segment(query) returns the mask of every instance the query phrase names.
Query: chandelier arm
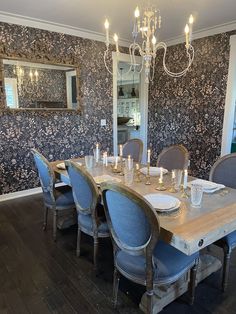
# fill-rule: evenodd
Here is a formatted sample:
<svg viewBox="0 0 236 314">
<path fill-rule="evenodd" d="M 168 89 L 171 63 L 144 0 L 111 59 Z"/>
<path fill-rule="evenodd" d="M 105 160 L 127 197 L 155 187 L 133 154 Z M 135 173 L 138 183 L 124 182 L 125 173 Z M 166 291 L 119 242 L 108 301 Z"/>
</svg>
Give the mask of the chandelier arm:
<svg viewBox="0 0 236 314">
<path fill-rule="evenodd" d="M 165 62 L 167 50 L 167 45 L 163 42 L 159 42 L 156 47 L 156 50 L 162 48 L 164 49 L 163 64 L 164 69 L 167 74 L 173 77 L 177 78 L 182 76 L 187 73 L 193 61 L 194 57 L 194 49 L 192 45 L 189 45 L 189 49 L 187 51 L 188 60 L 188 64 L 186 68 L 182 71 L 178 72 L 173 72 L 168 69 Z"/>
<path fill-rule="evenodd" d="M 139 44 L 135 43 L 133 43 L 131 44 L 129 49 L 133 67 L 135 68 L 136 66 L 135 52 L 137 49 L 142 57 L 142 50 Z M 143 69 L 144 59 L 142 58 L 141 70 L 140 68 L 139 72 L 137 69 L 136 72 L 136 73 L 140 74 L 141 73 Z"/>
<path fill-rule="evenodd" d="M 113 73 L 108 67 L 106 61 L 107 56 L 109 52 L 109 49 L 107 48 L 104 53 L 104 57 L 103 60 L 104 58 L 104 63 L 107 70 L 112 76 L 113 74 Z"/>
</svg>

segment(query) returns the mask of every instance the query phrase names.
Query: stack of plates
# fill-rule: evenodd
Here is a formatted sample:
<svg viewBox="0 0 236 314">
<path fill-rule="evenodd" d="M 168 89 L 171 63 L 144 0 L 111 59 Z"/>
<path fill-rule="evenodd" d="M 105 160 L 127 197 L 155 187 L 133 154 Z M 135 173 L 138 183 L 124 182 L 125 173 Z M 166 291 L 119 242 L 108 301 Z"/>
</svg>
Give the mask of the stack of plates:
<svg viewBox="0 0 236 314">
<path fill-rule="evenodd" d="M 181 204 L 180 200 L 172 196 L 166 195 L 167 194 L 163 194 L 151 193 L 153 194 L 148 194 L 143 197 L 159 212 L 168 212 L 173 211 L 179 209 Z"/>
<path fill-rule="evenodd" d="M 161 168 L 159 167 L 150 167 L 150 176 L 160 176 L 160 170 Z M 147 167 L 143 167 L 145 168 L 141 168 L 140 171 L 142 173 L 145 175 L 147 175 Z M 163 169 L 163 174 L 169 173 L 168 172 L 168 170 L 164 168 L 161 169 Z"/>
<path fill-rule="evenodd" d="M 202 185 L 203 189 L 203 192 L 208 193 L 213 193 L 221 189 L 223 189 L 226 187 L 222 184 L 220 184 L 213 182 L 209 181 L 200 179 L 196 179 L 188 183 L 188 187 L 189 185 L 190 189 L 192 184 L 197 184 Z"/>
<path fill-rule="evenodd" d="M 66 170 L 65 163 L 63 162 L 56 165 L 57 168 L 62 170 Z M 82 163 L 78 162 L 76 163 L 81 166 L 82 166 Z"/>
<path fill-rule="evenodd" d="M 95 177 L 94 178 L 94 179 L 97 185 L 99 185 L 104 182 L 111 181 L 121 182 L 121 180 L 115 177 L 113 177 L 109 175 L 103 175 Z"/>
</svg>

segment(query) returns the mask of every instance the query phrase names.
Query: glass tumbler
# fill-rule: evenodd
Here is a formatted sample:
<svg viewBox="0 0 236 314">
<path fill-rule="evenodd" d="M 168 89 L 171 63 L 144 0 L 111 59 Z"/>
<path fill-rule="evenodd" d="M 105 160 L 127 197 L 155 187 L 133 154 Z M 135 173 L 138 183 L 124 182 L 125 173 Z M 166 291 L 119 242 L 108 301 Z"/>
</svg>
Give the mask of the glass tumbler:
<svg viewBox="0 0 236 314">
<path fill-rule="evenodd" d="M 191 205 L 194 207 L 200 207 L 201 205 L 203 193 L 203 186 L 199 184 L 191 184 Z"/>
<path fill-rule="evenodd" d="M 180 189 L 182 178 L 183 170 L 179 169 L 174 169 L 173 172 L 174 170 L 175 177 L 174 182 L 174 186 L 177 191 L 181 190 Z"/>
<path fill-rule="evenodd" d="M 87 169 L 92 169 L 94 166 L 94 156 L 90 155 L 86 155 L 88 156 L 85 156 L 85 164 Z"/>
<path fill-rule="evenodd" d="M 133 168 L 131 169 L 125 167 L 124 170 L 124 181 L 125 185 L 130 186 L 133 184 L 134 174 L 134 170 Z"/>
</svg>

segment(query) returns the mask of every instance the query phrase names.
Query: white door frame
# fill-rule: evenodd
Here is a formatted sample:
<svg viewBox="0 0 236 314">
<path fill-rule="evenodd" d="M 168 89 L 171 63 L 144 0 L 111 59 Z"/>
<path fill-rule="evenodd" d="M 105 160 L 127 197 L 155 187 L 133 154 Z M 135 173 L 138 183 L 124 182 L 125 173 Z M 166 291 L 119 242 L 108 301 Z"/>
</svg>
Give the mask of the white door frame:
<svg viewBox="0 0 236 314">
<path fill-rule="evenodd" d="M 222 135 L 221 152 L 221 156 L 223 156 L 230 153 L 231 151 L 232 137 L 233 133 L 235 109 L 236 95 L 236 35 L 232 35 L 230 38 L 230 54 L 228 74 L 227 86 L 225 106 L 224 114 L 223 131 Z"/>
<path fill-rule="evenodd" d="M 140 93 L 139 97 L 140 101 L 141 119 L 140 128 L 140 136 L 143 142 L 143 155 L 142 162 L 146 162 L 147 148 L 147 135 L 148 113 L 148 85 L 145 81 L 145 74 L 143 70 L 140 77 Z M 117 75 L 118 63 L 121 61 L 130 63 L 130 57 L 128 54 L 120 53 L 117 55 L 116 51 L 112 53 L 113 65 L 113 149 L 114 155 L 118 155 L 117 148 L 117 144 L 118 146 L 117 140 L 118 136 L 117 131 L 117 93 Z M 137 56 L 135 58 L 137 62 L 141 63 L 142 61 L 141 57 Z"/>
<path fill-rule="evenodd" d="M 66 81 L 67 97 L 67 108 L 73 108 L 72 103 L 72 87 L 71 78 L 72 76 L 76 76 L 76 72 L 75 70 L 73 71 L 66 72 Z"/>
</svg>

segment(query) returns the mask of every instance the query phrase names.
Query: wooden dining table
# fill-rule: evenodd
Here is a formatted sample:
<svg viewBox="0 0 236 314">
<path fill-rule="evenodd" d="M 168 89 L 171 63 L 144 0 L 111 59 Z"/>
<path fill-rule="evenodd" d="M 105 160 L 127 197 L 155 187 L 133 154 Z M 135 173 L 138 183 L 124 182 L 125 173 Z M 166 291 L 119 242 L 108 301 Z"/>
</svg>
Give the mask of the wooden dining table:
<svg viewBox="0 0 236 314">
<path fill-rule="evenodd" d="M 141 182 L 135 182 L 129 187 L 143 196 L 152 193 L 158 193 L 171 195 L 177 197 L 181 202 L 180 209 L 170 214 L 158 214 L 161 228 L 161 239 L 168 243 L 185 254 L 190 255 L 203 249 L 236 229 L 236 189 L 226 188 L 211 194 L 204 193 L 201 207 L 197 208 L 191 206 L 189 197 L 184 199 L 181 192 L 176 193 L 172 193 L 168 191 L 170 185 L 171 177 L 169 173 L 164 176 L 164 184 L 167 188 L 167 191 L 157 191 L 158 180 L 157 177 L 150 177 L 151 185 L 145 185 L 146 180 L 144 175 L 141 175 Z M 168 304 L 188 290 L 188 278 L 183 278 L 178 283 L 164 287 L 159 287 L 155 289 L 153 313 L 158 313 Z M 200 255 L 200 263 L 197 277 L 197 281 L 199 282 L 214 272 L 221 268 L 221 262 L 216 258 L 207 253 Z M 109 165 L 107 167 L 100 165 L 88 171 L 94 178 L 103 175 L 109 175 L 120 180 L 124 184 L 124 177 L 114 173 Z M 51 163 L 55 172 L 56 178 L 69 185 L 71 184 L 66 170 L 58 169 L 56 165 L 62 161 L 56 161 Z M 146 297 L 144 293 L 140 305 L 141 310 L 145 310 L 146 304 Z M 75 159 L 80 163 L 84 164 L 84 159 Z M 189 182 L 195 178 L 189 177 Z"/>
</svg>

